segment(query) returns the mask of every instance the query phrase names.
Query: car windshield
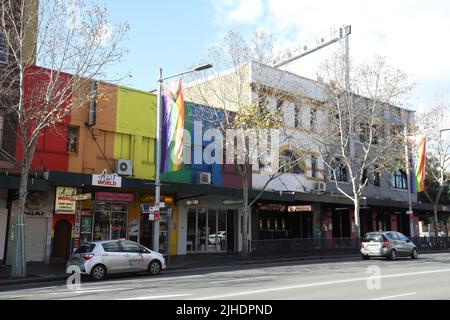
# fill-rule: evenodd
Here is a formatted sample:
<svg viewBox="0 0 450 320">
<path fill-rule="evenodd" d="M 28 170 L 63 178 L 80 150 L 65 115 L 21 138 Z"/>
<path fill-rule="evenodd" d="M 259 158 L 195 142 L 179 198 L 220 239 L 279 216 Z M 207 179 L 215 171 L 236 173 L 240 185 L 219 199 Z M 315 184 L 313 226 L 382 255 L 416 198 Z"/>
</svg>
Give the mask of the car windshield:
<svg viewBox="0 0 450 320">
<path fill-rule="evenodd" d="M 81 246 L 74 252 L 77 254 L 87 253 L 91 253 L 94 249 L 95 248 L 95 244 L 85 244 Z"/>
<path fill-rule="evenodd" d="M 365 242 L 383 242 L 384 240 L 384 238 L 382 234 L 367 234 L 365 238 Z"/>
</svg>

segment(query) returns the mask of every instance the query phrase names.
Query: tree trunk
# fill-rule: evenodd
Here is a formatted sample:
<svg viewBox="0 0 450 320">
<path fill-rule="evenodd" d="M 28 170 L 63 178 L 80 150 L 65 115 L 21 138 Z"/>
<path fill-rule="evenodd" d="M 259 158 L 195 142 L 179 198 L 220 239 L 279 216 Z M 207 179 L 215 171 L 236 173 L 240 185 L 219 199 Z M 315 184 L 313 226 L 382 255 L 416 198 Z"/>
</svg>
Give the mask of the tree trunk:
<svg viewBox="0 0 450 320">
<path fill-rule="evenodd" d="M 359 197 L 355 197 L 354 202 L 354 211 L 355 225 L 355 229 L 354 231 L 356 235 L 357 239 L 359 239 L 361 238 L 360 219 L 360 201 Z"/>
<path fill-rule="evenodd" d="M 28 193 L 28 167 L 25 163 L 21 168 L 21 178 L 19 192 L 19 196 L 17 212 L 16 216 L 14 220 L 14 231 L 13 250 L 12 269 L 11 278 L 25 278 L 27 274 L 26 267 L 25 239 L 25 223 L 24 216 L 25 204 Z"/>
<path fill-rule="evenodd" d="M 249 208 L 248 206 L 249 200 L 248 181 L 246 176 L 244 176 L 243 179 L 243 206 L 242 211 L 243 209 L 242 237 L 242 255 L 247 256 L 249 252 L 248 241 L 248 223 L 249 211 L 248 213 Z"/>
</svg>

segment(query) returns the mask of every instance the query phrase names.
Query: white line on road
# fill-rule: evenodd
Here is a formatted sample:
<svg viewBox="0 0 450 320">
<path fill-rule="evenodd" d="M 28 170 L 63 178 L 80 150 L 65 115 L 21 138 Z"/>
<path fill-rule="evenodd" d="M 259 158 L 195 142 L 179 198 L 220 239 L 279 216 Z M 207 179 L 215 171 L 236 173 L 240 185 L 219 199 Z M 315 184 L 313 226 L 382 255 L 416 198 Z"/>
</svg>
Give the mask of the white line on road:
<svg viewBox="0 0 450 320">
<path fill-rule="evenodd" d="M 247 282 L 260 280 L 271 279 L 276 277 L 274 276 L 269 276 L 265 277 L 254 277 L 238 279 L 228 280 L 220 281 L 210 282 L 210 284 L 221 284 L 235 282 Z"/>
<path fill-rule="evenodd" d="M 370 299 L 374 301 L 379 300 L 386 300 L 398 298 L 403 297 L 415 295 L 417 295 L 417 293 L 413 292 L 414 293 L 409 293 L 397 295 L 384 297 L 372 299 Z"/>
<path fill-rule="evenodd" d="M 118 300 L 124 301 L 139 300 L 145 300 L 164 299 L 169 298 L 182 297 L 193 296 L 193 294 L 180 294 L 176 295 L 171 295 L 153 296 L 148 296 L 131 298 L 121 299 L 115 299 Z"/>
<path fill-rule="evenodd" d="M 346 283 L 365 281 L 369 280 L 370 278 L 365 277 L 363 278 L 358 278 L 342 280 L 331 281 L 314 283 L 282 287 L 265 289 L 241 292 L 222 295 L 204 297 L 193 299 L 196 300 L 205 300 L 222 299 L 232 297 L 240 296 L 273 292 L 289 290 L 307 288 L 312 287 L 332 285 Z M 428 274 L 450 272 L 450 269 L 443 269 L 439 270 L 428 271 L 409 273 L 388 275 L 384 276 L 380 276 L 379 279 L 394 278 L 414 276 Z"/>
</svg>

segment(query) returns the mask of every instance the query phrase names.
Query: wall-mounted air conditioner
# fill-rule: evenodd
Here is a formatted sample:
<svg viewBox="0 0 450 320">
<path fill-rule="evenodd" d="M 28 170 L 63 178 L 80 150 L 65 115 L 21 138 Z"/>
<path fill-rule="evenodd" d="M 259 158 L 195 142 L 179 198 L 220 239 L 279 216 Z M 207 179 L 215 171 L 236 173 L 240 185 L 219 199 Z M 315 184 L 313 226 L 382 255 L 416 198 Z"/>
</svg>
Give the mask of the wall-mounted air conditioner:
<svg viewBox="0 0 450 320">
<path fill-rule="evenodd" d="M 133 164 L 131 160 L 123 160 L 121 159 L 116 161 L 116 173 L 120 176 L 132 176 L 133 172 Z"/>
</svg>

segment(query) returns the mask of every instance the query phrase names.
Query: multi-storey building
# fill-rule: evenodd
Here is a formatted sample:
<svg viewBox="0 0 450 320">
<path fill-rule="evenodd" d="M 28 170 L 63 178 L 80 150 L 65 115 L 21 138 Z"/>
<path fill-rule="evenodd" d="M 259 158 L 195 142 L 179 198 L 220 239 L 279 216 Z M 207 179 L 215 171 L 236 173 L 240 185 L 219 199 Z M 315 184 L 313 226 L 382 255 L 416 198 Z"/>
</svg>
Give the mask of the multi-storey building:
<svg viewBox="0 0 450 320">
<path fill-rule="evenodd" d="M 330 171 L 320 158 L 316 144 L 312 143 L 315 131 L 320 132 L 320 128 L 328 126 L 329 112 L 322 103 L 324 94 L 318 82 L 298 75 L 255 62 L 251 62 L 217 76 L 198 81 L 188 86 L 186 96 L 193 101 L 205 103 L 235 111 L 250 104 L 266 103 L 273 112 L 281 113 L 283 120 L 282 137 L 280 141 L 280 158 L 301 159 L 307 153 L 305 160 L 269 184 L 266 191 L 281 194 L 276 202 L 262 199 L 253 210 L 252 219 L 252 240 L 274 239 L 319 238 L 327 239 L 356 238 L 352 203 L 340 193 Z M 408 195 L 405 172 L 399 170 L 395 172 L 383 172 L 371 180 L 364 192 L 364 201 L 361 214 L 361 232 L 384 230 L 392 230 L 410 234 L 410 220 L 408 214 Z M 391 128 L 414 124 L 414 111 L 387 105 L 382 113 L 383 121 L 387 123 L 385 131 L 388 135 Z M 430 212 L 430 207 L 417 202 L 417 193 L 412 193 L 412 200 L 415 213 L 413 219 L 414 233 L 418 235 L 418 221 L 421 214 L 425 215 Z M 253 172 L 253 190 L 264 188 L 269 178 L 257 165 Z M 346 169 L 342 168 L 337 174 L 338 183 L 340 188 L 351 194 L 351 187 Z M 349 147 L 356 152 L 360 148 L 358 140 L 354 139 Z"/>
</svg>

